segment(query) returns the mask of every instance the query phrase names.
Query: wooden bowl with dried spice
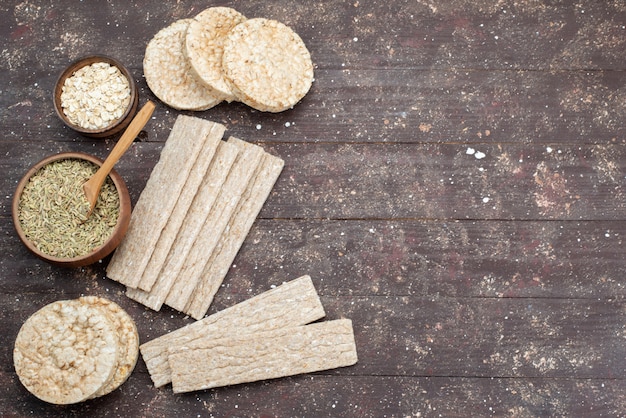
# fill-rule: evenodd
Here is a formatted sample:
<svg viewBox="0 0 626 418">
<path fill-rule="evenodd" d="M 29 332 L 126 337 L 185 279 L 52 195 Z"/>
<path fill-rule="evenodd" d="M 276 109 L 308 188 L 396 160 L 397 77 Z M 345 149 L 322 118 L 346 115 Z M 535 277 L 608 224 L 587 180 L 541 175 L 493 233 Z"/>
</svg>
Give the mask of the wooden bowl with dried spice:
<svg viewBox="0 0 626 418">
<path fill-rule="evenodd" d="M 95 156 L 78 152 L 68 152 L 49 156 L 33 166 L 18 183 L 12 204 L 12 215 L 15 228 L 20 239 L 29 250 L 37 256 L 53 264 L 66 267 L 81 267 L 97 262 L 111 253 L 118 246 L 128 229 L 131 212 L 131 199 L 127 188 L 122 178 L 115 170 L 111 171 L 103 186 L 96 205 L 92 213 L 87 216 L 86 200 L 82 186 L 98 169 L 103 161 Z"/>
<path fill-rule="evenodd" d="M 111 136 L 120 132 L 129 124 L 137 110 L 138 102 L 138 92 L 134 79 L 129 71 L 116 59 L 102 55 L 93 55 L 79 59 L 68 66 L 58 78 L 54 90 L 53 99 L 56 113 L 67 126 L 86 136 L 99 138 Z"/>
</svg>

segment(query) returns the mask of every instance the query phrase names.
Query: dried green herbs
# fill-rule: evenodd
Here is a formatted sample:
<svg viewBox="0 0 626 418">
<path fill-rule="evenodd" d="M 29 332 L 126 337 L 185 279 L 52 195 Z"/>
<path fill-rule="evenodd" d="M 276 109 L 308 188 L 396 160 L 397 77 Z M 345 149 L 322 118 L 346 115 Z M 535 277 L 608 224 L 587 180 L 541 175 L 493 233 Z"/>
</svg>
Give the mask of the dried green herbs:
<svg viewBox="0 0 626 418">
<path fill-rule="evenodd" d="M 111 235 L 118 221 L 120 204 L 118 192 L 112 180 L 109 176 L 103 186 L 94 210 L 90 216 L 86 216 L 89 205 L 81 186 L 97 171 L 98 166 L 86 160 L 74 159 L 64 159 L 47 164 L 35 173 L 24 188 L 19 201 L 19 222 L 26 236 L 42 253 L 59 258 L 72 258 L 87 254 L 103 244 Z"/>
</svg>

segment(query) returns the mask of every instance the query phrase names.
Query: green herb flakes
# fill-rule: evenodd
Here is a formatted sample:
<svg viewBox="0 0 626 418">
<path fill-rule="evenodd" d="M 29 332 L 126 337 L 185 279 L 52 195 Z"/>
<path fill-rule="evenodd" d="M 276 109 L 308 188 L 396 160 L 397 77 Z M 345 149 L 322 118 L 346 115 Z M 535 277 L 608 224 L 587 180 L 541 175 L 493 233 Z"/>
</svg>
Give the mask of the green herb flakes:
<svg viewBox="0 0 626 418">
<path fill-rule="evenodd" d="M 92 214 L 87 218 L 89 204 L 81 186 L 97 171 L 98 166 L 86 160 L 74 159 L 64 159 L 47 164 L 35 173 L 24 188 L 19 201 L 19 222 L 27 238 L 42 252 L 48 255 L 60 258 L 72 258 L 88 254 L 101 245 L 110 237 L 118 221 L 120 204 L 118 193 L 112 180 L 108 177 L 103 186 Z"/>
</svg>

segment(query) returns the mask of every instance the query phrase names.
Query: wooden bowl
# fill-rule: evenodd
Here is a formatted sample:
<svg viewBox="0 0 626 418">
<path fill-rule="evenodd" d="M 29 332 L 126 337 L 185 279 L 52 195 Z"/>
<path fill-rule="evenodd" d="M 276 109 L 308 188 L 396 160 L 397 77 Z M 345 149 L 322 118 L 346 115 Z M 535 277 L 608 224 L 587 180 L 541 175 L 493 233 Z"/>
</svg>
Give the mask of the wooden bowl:
<svg viewBox="0 0 626 418">
<path fill-rule="evenodd" d="M 19 205 L 22 193 L 31 178 L 38 170 L 46 165 L 59 160 L 68 159 L 83 159 L 100 166 L 104 161 L 94 156 L 79 152 L 67 152 L 50 156 L 35 164 L 25 175 L 18 184 L 12 202 L 12 213 L 14 226 L 20 239 L 27 248 L 38 257 L 55 265 L 66 267 L 80 267 L 95 263 L 113 252 L 120 243 L 128 229 L 131 213 L 131 199 L 125 183 L 122 178 L 114 169 L 108 174 L 115 186 L 119 196 L 120 204 L 118 220 L 110 236 L 103 244 L 87 254 L 72 258 L 61 258 L 49 255 L 39 250 L 28 238 L 22 228 L 19 218 Z"/>
<path fill-rule="evenodd" d="M 71 64 L 60 74 L 55 85 L 53 97 L 54 107 L 56 112 L 59 117 L 67 126 L 80 133 L 86 136 L 100 138 L 111 136 L 116 134 L 126 128 L 136 113 L 138 105 L 138 90 L 134 79 L 126 67 L 125 67 L 117 60 L 107 56 L 101 55 L 92 55 L 79 59 Z M 62 90 L 66 79 L 70 77 L 79 69 L 98 62 L 104 62 L 117 67 L 128 80 L 130 89 L 130 101 L 122 116 L 107 126 L 100 129 L 87 129 L 71 122 L 64 112 L 61 99 Z"/>
</svg>

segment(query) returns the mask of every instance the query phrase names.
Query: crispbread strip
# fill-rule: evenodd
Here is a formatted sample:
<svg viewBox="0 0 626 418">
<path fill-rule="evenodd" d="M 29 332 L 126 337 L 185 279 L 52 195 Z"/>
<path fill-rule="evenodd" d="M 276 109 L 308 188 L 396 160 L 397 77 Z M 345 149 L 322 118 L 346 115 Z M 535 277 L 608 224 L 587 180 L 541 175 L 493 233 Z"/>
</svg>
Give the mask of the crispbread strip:
<svg viewBox="0 0 626 418">
<path fill-rule="evenodd" d="M 160 236 L 153 251 L 149 262 L 146 266 L 138 286 L 138 288 L 148 291 L 152 288 L 165 261 L 171 247 L 194 199 L 212 161 L 218 147 L 222 141 L 223 131 L 214 130 L 208 136 L 191 170 L 179 197 L 163 231 Z"/>
<path fill-rule="evenodd" d="M 153 169 L 133 211 L 127 233 L 114 254 L 107 268 L 108 277 L 130 287 L 137 287 L 146 266 L 152 254 L 153 249 L 161 234 L 174 207 L 189 174 L 206 139 L 216 132 L 224 132 L 225 126 L 193 117 L 179 115 L 162 150 L 159 160 Z"/>
<path fill-rule="evenodd" d="M 171 382 L 171 373 L 168 361 L 168 348 L 185 345 L 199 339 L 215 339 L 222 338 L 235 334 L 251 333 L 280 328 L 307 324 L 324 317 L 325 312 L 310 277 L 305 275 L 282 285 L 181 328 L 145 343 L 140 346 L 141 353 L 156 388 Z"/>
<path fill-rule="evenodd" d="M 247 189 L 227 227 L 228 234 L 222 234 L 216 250 L 212 254 L 190 299 L 183 312 L 196 319 L 202 318 L 206 313 L 216 293 L 219 288 L 243 242 L 271 191 L 284 166 L 284 160 L 266 153 L 263 158 L 254 177 L 254 182 L 250 182 Z"/>
<path fill-rule="evenodd" d="M 185 259 L 200 232 L 202 226 L 215 202 L 221 188 L 239 152 L 238 147 L 221 140 L 216 154 L 193 200 L 186 216 L 165 259 L 159 269 L 157 278 L 149 292 L 138 289 L 127 288 L 127 296 L 154 310 L 159 310 L 166 298 L 174 281 L 178 278 L 177 274 L 180 270 Z"/>
<path fill-rule="evenodd" d="M 193 291 L 200 278 L 202 272 L 227 225 L 246 186 L 251 181 L 252 175 L 259 164 L 264 153 L 263 149 L 259 146 L 251 144 L 230 136 L 227 143 L 235 145 L 241 149 L 240 153 L 227 178 L 194 244 L 184 261 L 181 270 L 177 272 L 178 280 L 174 281 L 165 301 L 167 305 L 177 310 L 182 311 L 188 302 Z"/>
<path fill-rule="evenodd" d="M 181 348 L 172 348 L 168 358 L 172 372 L 172 385 L 174 393 L 180 393 L 307 373 L 353 365 L 358 361 L 351 319 L 341 319 L 303 326 L 288 328 L 282 328 L 266 332 L 242 335 L 234 334 L 224 339 L 205 339 L 200 343 L 191 344 Z"/>
</svg>

